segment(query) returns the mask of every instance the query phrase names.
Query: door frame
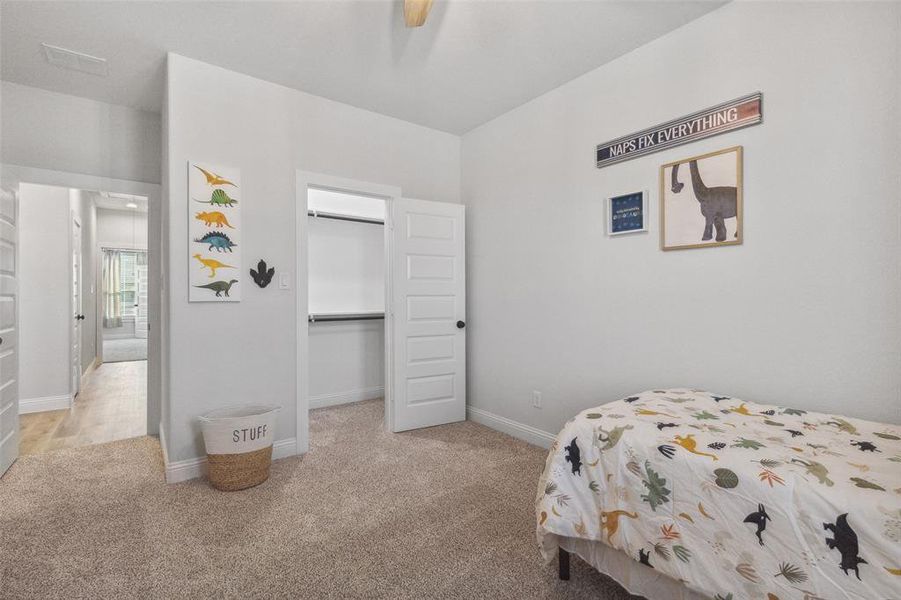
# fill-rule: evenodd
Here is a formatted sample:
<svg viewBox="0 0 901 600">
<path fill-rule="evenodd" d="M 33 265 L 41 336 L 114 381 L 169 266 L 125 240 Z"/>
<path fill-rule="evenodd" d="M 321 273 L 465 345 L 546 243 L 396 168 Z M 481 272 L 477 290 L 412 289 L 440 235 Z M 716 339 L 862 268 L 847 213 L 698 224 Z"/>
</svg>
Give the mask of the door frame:
<svg viewBox="0 0 901 600">
<path fill-rule="evenodd" d="M 393 399 L 393 309 L 391 302 L 393 295 L 392 223 L 391 216 L 394 200 L 403 196 L 400 187 L 337 177 L 330 175 L 296 170 L 296 199 L 295 206 L 296 228 L 295 306 L 296 328 L 296 426 L 297 454 L 309 451 L 309 361 L 308 226 L 307 204 L 309 188 L 320 189 L 378 198 L 385 201 L 384 252 L 385 299 L 384 334 L 384 384 L 385 426 L 388 431 L 392 431 L 394 414 Z"/>
<path fill-rule="evenodd" d="M 69 246 L 69 257 L 71 261 L 77 249 L 78 255 L 78 295 L 80 306 L 72 306 L 69 317 L 70 321 L 69 360 L 70 371 L 75 362 L 74 349 L 77 338 L 79 351 L 78 362 L 78 375 L 77 379 L 70 373 L 70 386 L 75 383 L 75 389 L 70 389 L 71 403 L 75 400 L 82 387 L 84 373 L 82 371 L 82 357 L 85 350 L 82 346 L 82 330 L 76 319 L 76 314 L 80 314 L 84 306 L 84 282 L 83 278 L 84 270 L 83 238 L 84 232 L 83 225 L 77 213 L 70 209 Z M 75 283 L 72 279 L 73 273 L 69 272 L 69 279 L 70 299 L 74 301 Z M 75 227 L 79 228 L 79 243 L 76 247 L 75 238 Z M 95 351 L 94 361 L 97 358 Z"/>
<path fill-rule="evenodd" d="M 158 435 L 166 400 L 166 376 L 164 366 L 167 362 L 167 342 L 168 320 L 166 293 L 166 268 L 164 258 L 166 247 L 162 240 L 165 228 L 161 186 L 157 184 L 15 165 L 2 163 L 0 167 L 0 178 L 4 186 L 18 191 L 20 183 L 30 183 L 91 191 L 95 190 L 144 196 L 148 198 L 148 261 L 153 257 L 156 268 L 150 274 L 151 306 L 157 310 L 151 310 L 150 332 L 148 343 L 146 430 L 148 435 Z"/>
</svg>

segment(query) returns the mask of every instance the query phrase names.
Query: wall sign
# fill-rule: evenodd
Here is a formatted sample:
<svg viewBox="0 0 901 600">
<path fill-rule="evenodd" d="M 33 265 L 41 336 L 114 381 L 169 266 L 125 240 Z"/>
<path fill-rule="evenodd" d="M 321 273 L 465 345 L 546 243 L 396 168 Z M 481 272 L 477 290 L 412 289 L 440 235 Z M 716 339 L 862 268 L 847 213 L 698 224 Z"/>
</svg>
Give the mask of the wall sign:
<svg viewBox="0 0 901 600">
<path fill-rule="evenodd" d="M 647 192 L 642 191 L 607 198 L 607 234 L 610 236 L 647 231 Z"/>
<path fill-rule="evenodd" d="M 629 135 L 596 146 L 596 164 L 599 168 L 726 132 L 761 123 L 762 119 L 762 92 L 751 94 Z"/>
<path fill-rule="evenodd" d="M 241 269 L 241 223 L 239 202 L 242 197 L 240 170 L 222 166 L 190 162 L 188 167 L 189 199 L 188 253 L 189 269 L 189 302 L 238 302 L 242 296 L 239 281 Z"/>
</svg>

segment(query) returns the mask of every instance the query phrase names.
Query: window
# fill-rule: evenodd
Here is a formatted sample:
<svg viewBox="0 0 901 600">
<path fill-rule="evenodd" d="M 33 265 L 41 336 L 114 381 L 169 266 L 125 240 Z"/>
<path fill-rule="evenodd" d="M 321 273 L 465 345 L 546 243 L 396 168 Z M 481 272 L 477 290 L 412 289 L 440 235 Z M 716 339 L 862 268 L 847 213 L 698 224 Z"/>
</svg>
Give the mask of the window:
<svg viewBox="0 0 901 600">
<path fill-rule="evenodd" d="M 122 317 L 127 317 L 134 318 L 136 314 L 136 310 L 138 286 L 137 267 L 147 265 L 147 256 L 146 252 L 140 251 L 121 251 L 119 255 L 120 259 L 120 287 L 119 292 L 121 300 L 121 313 Z"/>
</svg>

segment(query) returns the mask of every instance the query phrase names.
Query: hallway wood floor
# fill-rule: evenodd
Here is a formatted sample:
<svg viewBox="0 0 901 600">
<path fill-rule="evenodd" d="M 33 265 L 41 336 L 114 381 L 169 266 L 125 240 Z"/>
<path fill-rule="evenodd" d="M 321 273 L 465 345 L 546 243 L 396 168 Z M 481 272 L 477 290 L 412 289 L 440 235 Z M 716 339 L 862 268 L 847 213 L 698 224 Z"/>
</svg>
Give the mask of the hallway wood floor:
<svg viewBox="0 0 901 600">
<path fill-rule="evenodd" d="M 88 375 L 71 409 L 20 415 L 20 455 L 37 454 L 62 448 L 72 448 L 146 435 L 146 360 L 133 362 L 105 363 Z"/>
</svg>

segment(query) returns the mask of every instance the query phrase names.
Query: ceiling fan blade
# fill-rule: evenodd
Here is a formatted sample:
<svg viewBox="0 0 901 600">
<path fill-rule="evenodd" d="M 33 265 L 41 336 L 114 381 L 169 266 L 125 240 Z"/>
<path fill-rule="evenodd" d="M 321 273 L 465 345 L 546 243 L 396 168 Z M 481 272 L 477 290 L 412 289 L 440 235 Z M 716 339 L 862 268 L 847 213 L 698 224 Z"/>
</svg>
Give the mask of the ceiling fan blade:
<svg viewBox="0 0 901 600">
<path fill-rule="evenodd" d="M 404 0 L 404 18 L 406 27 L 421 27 L 425 22 L 431 7 L 433 0 Z"/>
</svg>

